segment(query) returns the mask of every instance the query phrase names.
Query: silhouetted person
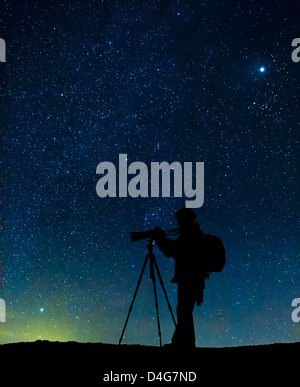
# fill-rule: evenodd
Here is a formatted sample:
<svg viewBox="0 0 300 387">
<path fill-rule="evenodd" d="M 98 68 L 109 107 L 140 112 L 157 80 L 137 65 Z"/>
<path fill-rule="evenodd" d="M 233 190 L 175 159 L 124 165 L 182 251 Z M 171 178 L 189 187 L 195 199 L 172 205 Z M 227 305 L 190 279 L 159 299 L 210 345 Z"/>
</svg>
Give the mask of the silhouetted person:
<svg viewBox="0 0 300 387">
<path fill-rule="evenodd" d="M 192 209 L 186 208 L 182 208 L 175 213 L 175 217 L 179 226 L 179 230 L 180 234 L 177 239 L 173 240 L 167 238 L 165 232 L 159 228 L 155 229 L 157 236 L 155 240 L 158 247 L 168 258 L 173 257 L 175 260 L 175 274 L 171 282 L 178 284 L 177 303 L 177 326 L 171 341 L 171 345 L 182 347 L 195 347 L 195 335 L 193 319 L 193 311 L 195 304 L 200 305 L 203 301 L 203 290 L 205 287 L 206 272 L 201 267 L 201 243 L 204 239 L 204 234 L 201 230 L 199 225 L 196 221 L 196 215 Z"/>
</svg>

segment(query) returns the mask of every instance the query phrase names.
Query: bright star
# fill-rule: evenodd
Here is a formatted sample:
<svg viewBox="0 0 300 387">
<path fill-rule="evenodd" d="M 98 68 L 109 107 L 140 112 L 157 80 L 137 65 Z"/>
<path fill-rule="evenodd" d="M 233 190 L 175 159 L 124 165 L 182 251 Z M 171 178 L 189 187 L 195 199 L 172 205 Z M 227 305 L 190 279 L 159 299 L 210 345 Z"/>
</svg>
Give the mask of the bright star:
<svg viewBox="0 0 300 387">
<path fill-rule="evenodd" d="M 263 66 L 261 66 L 259 70 L 261 73 L 265 72 L 265 67 Z"/>
<path fill-rule="evenodd" d="M 41 307 L 40 310 L 40 312 L 44 312 L 44 308 Z"/>
</svg>

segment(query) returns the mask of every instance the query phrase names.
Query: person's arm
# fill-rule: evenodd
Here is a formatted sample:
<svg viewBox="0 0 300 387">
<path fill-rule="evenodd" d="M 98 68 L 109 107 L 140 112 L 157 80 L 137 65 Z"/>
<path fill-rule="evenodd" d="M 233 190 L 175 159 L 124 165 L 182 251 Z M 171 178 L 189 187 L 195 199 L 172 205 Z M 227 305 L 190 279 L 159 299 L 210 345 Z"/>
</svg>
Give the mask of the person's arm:
<svg viewBox="0 0 300 387">
<path fill-rule="evenodd" d="M 158 247 L 165 256 L 169 258 L 173 257 L 176 252 L 176 245 L 175 240 L 168 239 L 166 236 L 166 232 L 157 226 L 154 230 L 155 234 L 155 238 L 154 239 Z"/>
</svg>

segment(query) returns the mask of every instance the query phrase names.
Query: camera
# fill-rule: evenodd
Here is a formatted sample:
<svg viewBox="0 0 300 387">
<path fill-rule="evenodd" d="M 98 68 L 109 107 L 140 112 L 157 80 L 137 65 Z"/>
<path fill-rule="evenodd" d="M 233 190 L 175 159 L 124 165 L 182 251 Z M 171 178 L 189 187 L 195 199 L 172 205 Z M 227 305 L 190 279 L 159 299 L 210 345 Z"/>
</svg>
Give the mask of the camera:
<svg viewBox="0 0 300 387">
<path fill-rule="evenodd" d="M 131 242 L 134 242 L 145 239 L 152 239 L 154 240 L 160 237 L 161 236 L 165 235 L 165 231 L 158 227 L 153 228 L 155 229 L 145 231 L 137 232 L 131 232 L 129 233 L 130 235 Z"/>
</svg>

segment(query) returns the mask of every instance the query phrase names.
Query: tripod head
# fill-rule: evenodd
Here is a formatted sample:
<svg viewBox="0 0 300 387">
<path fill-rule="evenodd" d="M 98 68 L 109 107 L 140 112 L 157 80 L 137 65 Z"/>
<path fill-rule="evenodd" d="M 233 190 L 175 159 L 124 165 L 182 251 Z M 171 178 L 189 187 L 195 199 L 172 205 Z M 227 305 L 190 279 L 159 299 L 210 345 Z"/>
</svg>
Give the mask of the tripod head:
<svg viewBox="0 0 300 387">
<path fill-rule="evenodd" d="M 153 239 L 149 239 L 148 242 L 147 246 L 148 252 L 149 253 L 153 253 L 154 240 Z"/>
</svg>

